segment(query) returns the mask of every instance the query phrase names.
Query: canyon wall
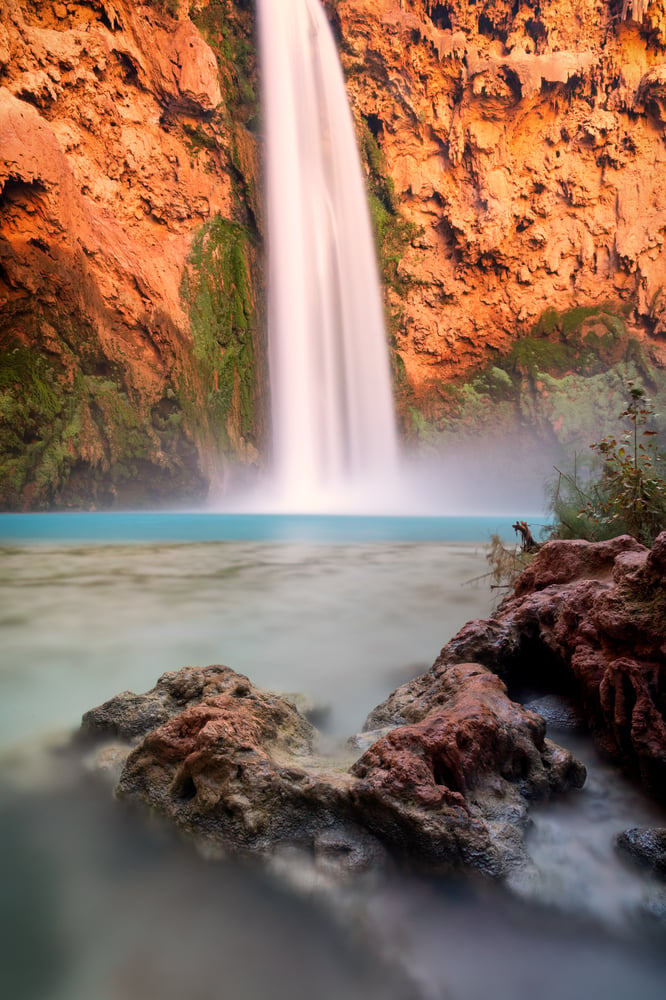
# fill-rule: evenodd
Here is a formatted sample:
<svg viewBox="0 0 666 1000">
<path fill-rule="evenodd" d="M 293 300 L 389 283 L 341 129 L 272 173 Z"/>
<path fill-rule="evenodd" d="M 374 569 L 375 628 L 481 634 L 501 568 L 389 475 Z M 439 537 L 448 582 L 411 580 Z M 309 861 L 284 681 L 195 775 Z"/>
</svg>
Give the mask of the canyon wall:
<svg viewBox="0 0 666 1000">
<path fill-rule="evenodd" d="M 338 34 L 351 100 L 367 159 L 374 217 L 379 224 L 397 382 L 406 430 L 434 444 L 454 430 L 533 429 L 543 440 L 571 448 L 608 429 L 621 409 L 626 380 L 634 378 L 662 398 L 666 357 L 666 250 L 666 150 L 664 142 L 666 83 L 666 6 L 663 2 L 624 4 L 602 0 L 520 1 L 339 0 L 328 4 Z"/>
<path fill-rule="evenodd" d="M 60 2 L 5 0 L 0 11 L 0 509 L 154 504 L 202 499 L 238 466 L 251 472 L 265 460 L 267 408 L 262 211 L 259 178 L 260 129 L 252 0 L 64 0 Z M 482 440 L 534 440 L 533 454 L 578 448 L 614 426 L 629 378 L 639 382 L 664 406 L 666 354 L 666 144 L 666 2 L 579 0 L 533 3 L 408 0 L 324 0 L 339 43 L 366 173 L 385 291 L 395 388 L 404 436 L 428 450 L 455 439 L 468 449 Z"/>
<path fill-rule="evenodd" d="M 252 465 L 263 440 L 261 301 L 261 242 L 256 140 L 251 130 L 256 122 L 253 15 L 248 5 L 217 1 L 190 6 L 170 0 L 68 0 L 62 3 L 5 1 L 0 11 L 0 507 L 95 506 L 200 500 L 225 472 L 230 459 Z"/>
</svg>

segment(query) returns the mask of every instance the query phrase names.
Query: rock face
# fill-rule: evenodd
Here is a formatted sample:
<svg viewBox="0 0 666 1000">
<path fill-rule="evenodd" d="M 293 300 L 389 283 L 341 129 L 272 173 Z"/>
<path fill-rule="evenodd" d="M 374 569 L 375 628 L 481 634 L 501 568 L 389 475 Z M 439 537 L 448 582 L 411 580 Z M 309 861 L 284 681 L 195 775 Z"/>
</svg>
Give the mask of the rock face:
<svg viewBox="0 0 666 1000">
<path fill-rule="evenodd" d="M 0 9 L 0 508 L 154 502 L 161 497 L 203 497 L 224 453 L 252 462 L 261 430 L 252 405 L 260 389 L 254 362 L 250 381 L 245 372 L 258 344 L 257 284 L 261 281 L 258 248 L 255 140 L 246 127 L 253 99 L 239 95 L 241 76 L 247 92 L 254 69 L 250 49 L 241 73 L 239 53 L 253 32 L 250 12 L 226 5 L 198 4 L 191 22 L 182 3 L 113 1 L 24 4 L 7 0 Z M 204 324 L 211 282 L 228 305 Z M 234 281 L 229 276 L 225 254 L 233 259 Z M 225 43 L 219 66 L 215 50 Z"/>
<path fill-rule="evenodd" d="M 153 504 L 163 498 L 201 498 L 233 461 L 252 468 L 264 453 L 267 382 L 263 328 L 262 208 L 259 186 L 254 16 L 252 0 L 140 0 L 72 0 L 62 3 L 5 1 L 0 15 L 0 509 Z M 664 4 L 623 4 L 590 0 L 513 4 L 505 0 L 324 0 L 336 30 L 367 172 L 386 291 L 398 407 L 404 432 L 429 447 L 462 432 L 498 437 L 535 433 L 540 446 L 573 448 L 607 434 L 623 406 L 623 378 L 641 378 L 665 405 L 664 190 Z"/>
<path fill-rule="evenodd" d="M 663 296 L 666 156 L 662 143 L 665 19 L 662 3 L 626 7 L 597 0 L 530 3 L 411 0 L 337 0 L 328 4 L 338 29 L 352 103 L 375 183 L 379 172 L 388 183 L 375 185 L 376 208 L 386 234 L 384 261 L 398 371 L 405 401 L 422 415 L 414 428 L 427 438 L 450 427 L 451 413 L 491 432 L 499 418 L 506 428 L 528 425 L 567 444 L 598 424 L 598 413 L 615 409 L 613 381 L 603 377 L 609 367 L 641 357 L 663 390 L 665 303 Z M 453 378 L 468 383 L 464 394 L 446 388 Z M 389 242 L 402 225 L 402 246 Z"/>
</svg>

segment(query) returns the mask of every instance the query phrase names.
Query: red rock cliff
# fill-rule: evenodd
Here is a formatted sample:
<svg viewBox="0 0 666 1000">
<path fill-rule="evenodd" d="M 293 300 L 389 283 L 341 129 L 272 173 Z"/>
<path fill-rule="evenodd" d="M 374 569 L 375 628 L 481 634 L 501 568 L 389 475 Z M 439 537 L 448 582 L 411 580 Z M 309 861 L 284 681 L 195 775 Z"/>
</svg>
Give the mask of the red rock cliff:
<svg viewBox="0 0 666 1000">
<path fill-rule="evenodd" d="M 0 507 L 154 502 L 162 497 L 202 497 L 226 453 L 252 462 L 261 433 L 256 382 L 245 377 L 258 353 L 256 283 L 259 273 L 255 141 L 245 126 L 254 109 L 251 12 L 218 1 L 190 6 L 167 0 L 133 3 L 122 0 L 70 0 L 62 3 L 6 1 L 0 11 L 0 440 L 2 471 Z M 210 305 L 217 293 L 225 300 L 226 310 Z"/>
<path fill-rule="evenodd" d="M 264 451 L 261 224 L 255 128 L 257 113 L 252 0 L 65 0 L 61 3 L 5 1 L 0 10 L 0 508 L 155 502 L 163 498 L 201 498 L 231 459 L 252 465 Z M 666 5 L 583 0 L 533 3 L 408 0 L 325 0 L 337 35 L 365 162 L 387 298 L 397 395 L 405 432 L 431 445 L 467 429 L 480 434 L 534 431 L 540 440 L 570 448 L 609 429 L 599 417 L 622 410 L 623 380 L 637 378 L 666 405 L 665 191 Z"/>
<path fill-rule="evenodd" d="M 538 372 L 560 377 L 575 372 L 597 375 L 620 364 L 659 383 L 665 359 L 666 305 L 663 290 L 666 273 L 666 151 L 664 144 L 666 65 L 666 7 L 663 2 L 624 4 L 602 0 L 546 0 L 529 3 L 411 0 L 339 0 L 328 4 L 339 35 L 350 95 L 362 137 L 375 142 L 374 163 L 389 181 L 380 196 L 409 223 L 388 290 L 398 362 L 409 398 L 430 417 L 445 409 L 446 383 L 496 365 L 501 374 L 477 387 L 477 396 L 491 395 L 496 405 L 509 387 L 501 372 L 533 383 L 518 385 L 523 419 L 536 420 L 566 439 L 567 403 L 577 406 L 576 392 L 562 384 L 538 387 Z M 515 338 L 532 338 L 559 344 L 527 359 L 516 356 Z M 609 403 L 609 388 L 594 385 L 599 404 Z M 630 367 L 640 355 L 642 371 Z"/>
</svg>

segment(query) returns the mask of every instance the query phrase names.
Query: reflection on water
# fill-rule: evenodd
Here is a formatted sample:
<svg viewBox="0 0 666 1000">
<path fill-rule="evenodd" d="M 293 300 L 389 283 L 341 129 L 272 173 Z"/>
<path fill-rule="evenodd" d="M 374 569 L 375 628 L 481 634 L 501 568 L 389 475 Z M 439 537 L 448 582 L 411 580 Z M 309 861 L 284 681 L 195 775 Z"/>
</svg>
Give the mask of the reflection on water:
<svg viewBox="0 0 666 1000">
<path fill-rule="evenodd" d="M 125 688 L 140 691 L 152 686 L 160 672 L 187 664 L 228 663 L 262 686 L 301 691 L 331 710 L 329 730 L 340 737 L 359 728 L 368 710 L 419 665 L 427 665 L 462 623 L 490 610 L 489 590 L 466 582 L 486 571 L 483 554 L 472 546 L 445 544 L 268 545 L 236 542 L 183 545 L 3 549 L 0 558 L 0 705 L 3 747 L 0 799 L 0 939 L 4 994 L 15 1000 L 249 1000 L 299 998 L 387 1000 L 571 1000 L 662 1000 L 666 978 L 663 925 L 644 903 L 647 880 L 631 875 L 643 887 L 630 906 L 611 846 L 615 832 L 645 820 L 643 800 L 592 759 L 588 790 L 536 810 L 529 845 L 538 872 L 523 902 L 476 884 L 407 878 L 361 881 L 340 891 L 331 909 L 318 898 L 294 895 L 259 871 L 233 862 L 203 862 L 158 824 L 114 801 L 65 749 L 40 755 L 36 749 L 46 732 L 76 726 L 83 711 Z"/>
</svg>

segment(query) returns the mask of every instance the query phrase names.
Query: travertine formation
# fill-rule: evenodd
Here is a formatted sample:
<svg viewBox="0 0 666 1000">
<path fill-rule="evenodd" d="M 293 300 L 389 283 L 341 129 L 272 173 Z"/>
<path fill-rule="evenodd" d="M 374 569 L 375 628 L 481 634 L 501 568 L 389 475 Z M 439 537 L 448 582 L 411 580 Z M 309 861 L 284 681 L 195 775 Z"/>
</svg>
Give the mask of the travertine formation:
<svg viewBox="0 0 666 1000">
<path fill-rule="evenodd" d="M 611 303 L 632 305 L 631 323 L 663 363 L 666 301 L 663 297 L 666 151 L 663 145 L 666 13 L 661 3 L 646 4 L 643 23 L 621 18 L 621 5 L 600 0 L 530 3 L 406 0 L 340 0 L 332 5 L 342 38 L 342 55 L 355 112 L 376 137 L 402 213 L 420 228 L 398 265 L 402 280 L 412 286 L 405 295 L 390 291 L 393 303 L 405 309 L 397 345 L 414 388 L 457 375 L 505 350 L 546 311 Z"/>
<path fill-rule="evenodd" d="M 60 3 L 7 0 L 0 9 L 0 506 L 5 508 L 153 503 L 164 497 L 201 498 L 232 460 L 259 465 L 266 452 L 267 377 L 261 306 L 265 296 L 253 3 L 249 0 L 64 0 Z M 572 449 L 609 431 L 602 418 L 622 410 L 622 378 L 637 378 L 666 400 L 665 196 L 666 18 L 663 1 L 573 0 L 512 4 L 506 0 L 324 0 L 337 34 L 367 173 L 385 283 L 396 390 L 403 430 L 431 445 L 453 431 L 534 432 L 541 443 Z"/>
<path fill-rule="evenodd" d="M 478 663 L 453 666 L 446 686 L 432 702 L 422 721 L 380 734 L 351 769 L 344 760 L 318 758 L 315 752 L 316 733 L 290 700 L 255 688 L 246 678 L 225 667 L 189 668 L 163 675 L 153 690 L 144 695 L 122 694 L 84 716 L 82 731 L 86 736 L 135 743 L 122 769 L 116 792 L 122 797 L 140 799 L 167 816 L 208 848 L 273 855 L 292 847 L 314 857 L 319 869 L 349 873 L 387 864 L 391 859 L 444 871 L 472 870 L 497 878 L 526 863 L 523 836 L 529 801 L 582 785 L 586 770 L 567 752 L 546 739 L 543 719 L 509 700 L 502 680 Z M 102 752 L 97 765 L 112 774 L 122 755 L 118 747 Z"/>
<path fill-rule="evenodd" d="M 183 280 L 194 237 L 217 217 L 254 227 L 256 160 L 253 137 L 230 112 L 230 93 L 234 93 L 234 114 L 242 120 L 230 63 L 220 62 L 181 4 L 93 0 L 63 3 L 6 1 L 0 11 L 0 382 L 3 424 L 13 427 L 1 435 L 2 484 L 0 506 L 128 502 L 165 496 L 202 497 L 218 466 L 225 431 L 229 451 L 252 460 L 253 444 L 241 438 L 238 391 L 231 385 L 225 411 L 215 425 L 215 364 L 206 372 L 204 347 L 197 342 Z M 224 26 L 238 37 L 252 32 L 247 13 L 232 11 Z M 257 267 L 256 256 L 249 240 L 243 248 L 248 271 Z M 219 22 L 201 29 L 219 42 Z"/>
<path fill-rule="evenodd" d="M 628 535 L 597 543 L 580 540 L 547 542 L 517 581 L 514 594 L 506 599 L 491 620 L 469 622 L 445 647 L 430 671 L 396 691 L 373 711 L 368 723 L 371 727 L 421 719 L 424 710 L 447 684 L 452 663 L 475 660 L 501 676 L 516 697 L 553 690 L 575 695 L 583 707 L 585 720 L 602 749 L 635 776 L 658 798 L 664 798 L 666 758 L 666 532 L 661 533 L 650 551 Z"/>
</svg>

